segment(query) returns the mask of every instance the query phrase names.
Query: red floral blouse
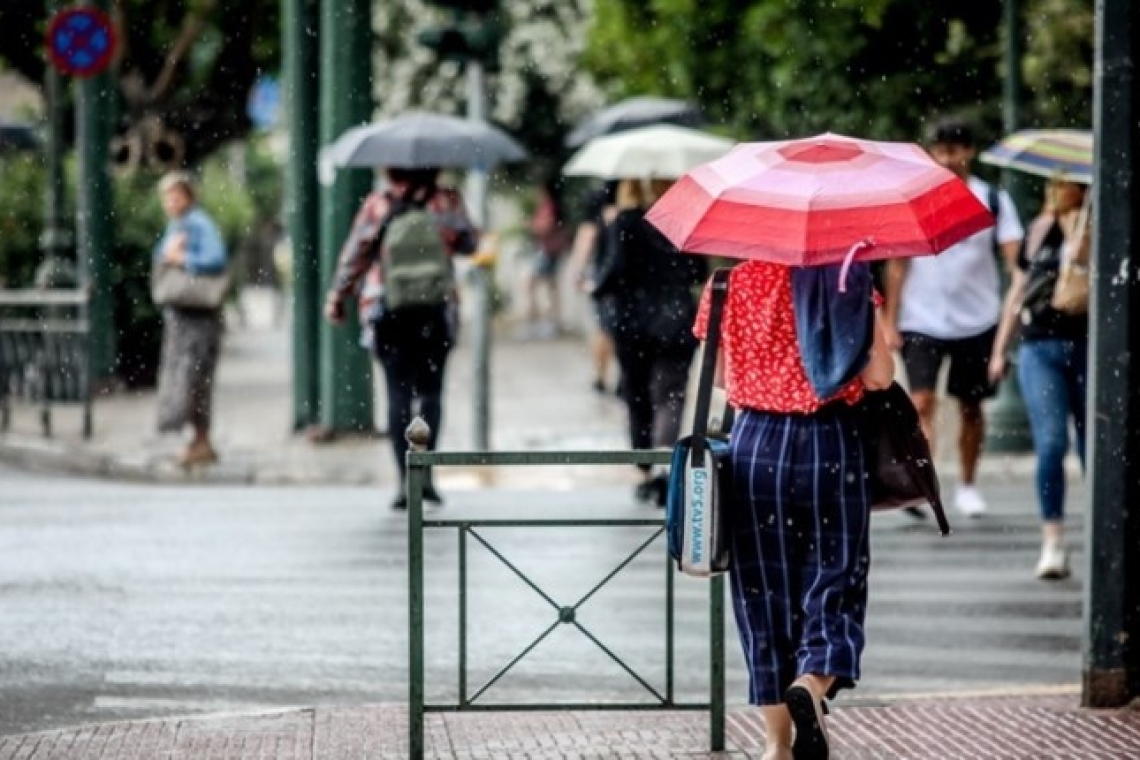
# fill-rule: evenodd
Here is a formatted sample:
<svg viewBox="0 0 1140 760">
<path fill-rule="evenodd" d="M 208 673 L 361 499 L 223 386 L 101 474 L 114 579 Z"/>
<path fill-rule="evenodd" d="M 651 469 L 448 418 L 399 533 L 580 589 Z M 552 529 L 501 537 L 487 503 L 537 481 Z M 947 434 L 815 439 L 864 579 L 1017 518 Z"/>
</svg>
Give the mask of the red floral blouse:
<svg viewBox="0 0 1140 760">
<path fill-rule="evenodd" d="M 729 403 L 737 408 L 782 413 L 812 413 L 830 401 L 841 400 L 853 405 L 861 399 L 864 389 L 862 381 L 856 377 L 831 399 L 820 399 L 814 392 L 803 367 L 795 327 L 790 270 L 785 266 L 757 261 L 748 261 L 733 268 L 722 318 L 720 349 L 724 358 L 724 374 Z M 694 334 L 703 341 L 706 337 L 711 291 L 706 285 L 694 326 Z"/>
</svg>

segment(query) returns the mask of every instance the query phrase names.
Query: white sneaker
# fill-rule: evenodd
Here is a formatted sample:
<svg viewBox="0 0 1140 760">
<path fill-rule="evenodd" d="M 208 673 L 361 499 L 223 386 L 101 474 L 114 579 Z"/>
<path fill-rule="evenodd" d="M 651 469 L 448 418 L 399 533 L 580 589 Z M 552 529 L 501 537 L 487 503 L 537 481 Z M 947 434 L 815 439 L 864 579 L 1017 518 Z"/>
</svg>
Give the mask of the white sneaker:
<svg viewBox="0 0 1140 760">
<path fill-rule="evenodd" d="M 1061 580 L 1067 578 L 1070 574 L 1067 553 L 1059 543 L 1047 542 L 1042 545 L 1041 555 L 1035 571 L 1036 577 L 1043 580 Z"/>
<path fill-rule="evenodd" d="M 975 485 L 958 485 L 955 495 L 955 508 L 964 515 L 970 517 L 976 517 L 982 515 L 988 510 L 984 499 Z"/>
</svg>

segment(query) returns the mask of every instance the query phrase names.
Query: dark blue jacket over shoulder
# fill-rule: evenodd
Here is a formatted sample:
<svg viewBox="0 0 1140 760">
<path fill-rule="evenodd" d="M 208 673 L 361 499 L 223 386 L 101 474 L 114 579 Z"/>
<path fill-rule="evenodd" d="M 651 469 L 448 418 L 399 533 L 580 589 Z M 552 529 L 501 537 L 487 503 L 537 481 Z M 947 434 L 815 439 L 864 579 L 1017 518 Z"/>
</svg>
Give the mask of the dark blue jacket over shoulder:
<svg viewBox="0 0 1140 760">
<path fill-rule="evenodd" d="M 862 371 L 868 362 L 874 326 L 873 282 L 869 264 L 859 262 L 851 265 L 846 276 L 846 291 L 840 291 L 841 264 L 793 268 L 790 274 L 797 335 L 806 376 L 820 399 L 830 399 Z"/>
</svg>

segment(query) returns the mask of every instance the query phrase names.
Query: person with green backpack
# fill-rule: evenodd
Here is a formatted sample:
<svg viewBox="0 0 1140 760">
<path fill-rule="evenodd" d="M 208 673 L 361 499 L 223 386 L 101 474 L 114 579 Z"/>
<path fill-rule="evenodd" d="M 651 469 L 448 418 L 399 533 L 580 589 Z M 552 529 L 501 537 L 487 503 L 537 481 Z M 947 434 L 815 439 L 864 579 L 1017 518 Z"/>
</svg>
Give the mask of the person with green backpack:
<svg viewBox="0 0 1140 760">
<path fill-rule="evenodd" d="M 401 480 L 392 508 L 407 509 L 404 481 L 407 444 L 403 434 L 416 408 L 432 431 L 428 449 L 434 450 L 441 429 L 444 369 L 456 337 L 457 297 L 451 256 L 474 253 L 479 236 L 469 219 L 459 191 L 438 185 L 439 168 L 407 169 L 387 168 L 388 188 L 373 192 L 365 199 L 342 249 L 325 304 L 325 317 L 335 325 L 344 322 L 344 302 L 354 294 L 358 300 L 362 345 L 371 351 L 384 372 L 387 392 L 389 437 Z M 431 481 L 422 493 L 426 501 L 441 504 L 442 499 Z"/>
</svg>

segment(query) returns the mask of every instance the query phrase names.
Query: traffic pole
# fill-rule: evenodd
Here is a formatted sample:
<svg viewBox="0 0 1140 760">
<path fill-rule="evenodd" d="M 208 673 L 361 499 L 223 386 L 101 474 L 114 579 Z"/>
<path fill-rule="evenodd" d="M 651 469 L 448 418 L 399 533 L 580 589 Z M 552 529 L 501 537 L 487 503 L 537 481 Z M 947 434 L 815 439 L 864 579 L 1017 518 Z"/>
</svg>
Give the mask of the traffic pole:
<svg viewBox="0 0 1140 760">
<path fill-rule="evenodd" d="M 1094 128 L 1095 162 L 1093 193 L 1094 216 L 1090 334 L 1089 423 L 1091 450 L 1091 494 L 1085 552 L 1087 572 L 1085 589 L 1082 706 L 1097 708 L 1122 707 L 1140 695 L 1140 495 L 1140 379 L 1135 348 L 1140 327 L 1140 237 L 1135 210 L 1140 198 L 1135 180 L 1140 169 L 1138 96 L 1134 65 L 1137 55 L 1138 10 L 1134 0 L 1098 0 L 1096 7 L 1096 58 L 1094 70 Z"/>
<path fill-rule="evenodd" d="M 372 113 L 371 3 L 367 0 L 321 0 L 319 31 L 319 142 L 326 146 L 347 129 L 370 120 Z M 344 325 L 334 326 L 320 319 L 319 406 L 320 425 L 329 432 L 374 430 L 372 368 L 369 353 L 360 346 L 356 303 L 347 303 Z M 364 170 L 339 171 L 330 185 L 322 187 L 320 193 L 320 288 L 327 288 L 333 278 L 341 245 L 350 230 L 356 212 L 370 188 L 372 177 Z M 388 431 L 398 436 L 401 431 Z"/>
<path fill-rule="evenodd" d="M 58 266 L 63 264 L 65 255 L 71 250 L 74 240 L 65 221 L 65 187 L 63 165 L 64 144 L 63 140 L 64 88 L 61 75 L 56 67 L 50 63 L 45 67 L 45 158 L 47 179 L 45 187 L 45 216 L 44 229 L 39 241 L 39 246 L 45 257 Z M 49 17 L 59 10 L 59 0 L 46 0 L 46 10 Z"/>
<path fill-rule="evenodd" d="M 318 27 L 319 11 L 317 0 L 282 0 L 282 54 L 284 70 L 284 93 L 289 139 L 285 200 L 285 209 L 291 245 L 292 265 L 292 369 L 293 427 L 296 431 L 319 423 L 319 349 L 321 310 L 319 241 L 319 190 L 316 174 L 318 147 L 317 123 L 313 116 L 318 106 L 318 40 L 310 31 Z"/>
<path fill-rule="evenodd" d="M 116 346 L 113 313 L 112 253 L 113 233 L 111 221 L 113 213 L 113 192 L 109 170 L 109 150 L 114 110 L 114 90 L 110 73 L 104 72 L 78 80 L 76 123 L 78 151 L 78 195 L 76 228 L 78 240 L 77 268 L 80 282 L 89 288 L 90 299 L 88 309 L 91 346 L 91 373 L 94 378 L 108 378 L 114 367 Z M 110 0 L 88 0 L 83 5 L 107 12 Z"/>
<path fill-rule="evenodd" d="M 1032 451 L 1032 438 L 1023 396 L 1016 378 L 1012 376 L 999 385 L 997 394 L 987 409 L 986 451 L 996 453 L 1019 453 Z M 1021 65 L 1023 58 L 1024 25 L 1020 0 L 1004 0 L 1005 52 L 1005 75 L 1003 83 L 1003 129 L 1009 135 L 1021 127 L 1023 88 Z M 1017 171 L 1002 171 L 1002 184 L 1009 193 L 1020 214 L 1028 207 L 1024 179 Z M 1003 292 L 1009 287 L 1010 274 L 1006 269 L 1003 255 L 1000 270 Z"/>
<path fill-rule="evenodd" d="M 490 384 L 493 296 L 493 262 L 477 263 L 470 271 L 474 309 L 473 342 L 473 447 L 478 450 L 490 450 L 490 421 L 491 417 Z M 484 121 L 486 96 L 485 71 L 482 61 L 471 58 L 465 62 L 467 97 L 467 118 L 473 121 Z M 466 195 L 479 229 L 485 231 L 489 221 L 488 202 L 488 176 L 486 167 L 474 167 L 467 174 Z"/>
</svg>

